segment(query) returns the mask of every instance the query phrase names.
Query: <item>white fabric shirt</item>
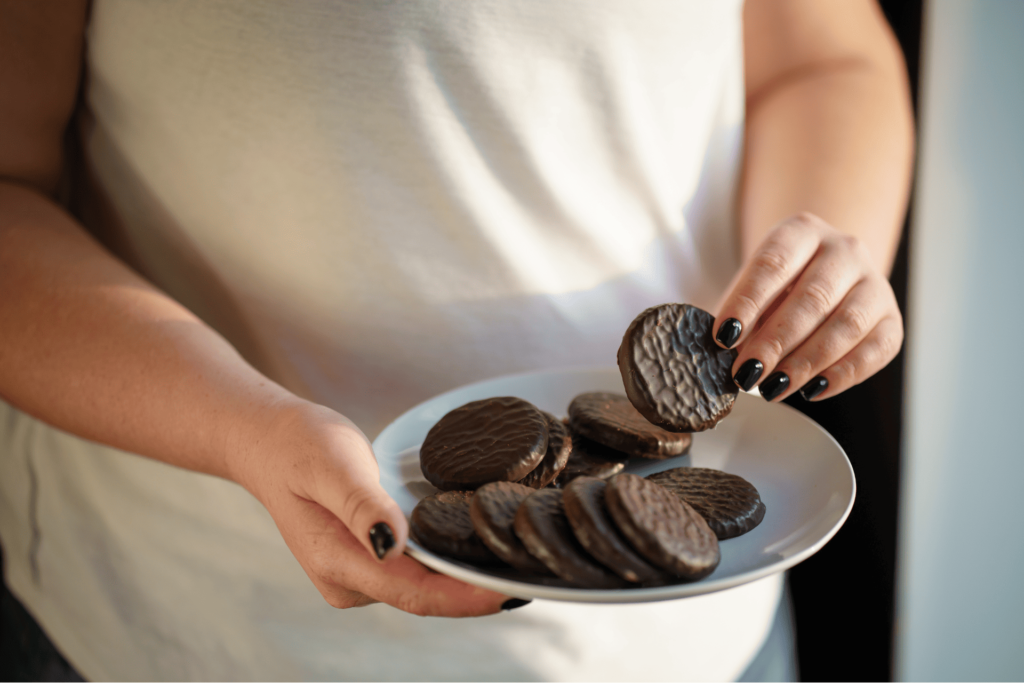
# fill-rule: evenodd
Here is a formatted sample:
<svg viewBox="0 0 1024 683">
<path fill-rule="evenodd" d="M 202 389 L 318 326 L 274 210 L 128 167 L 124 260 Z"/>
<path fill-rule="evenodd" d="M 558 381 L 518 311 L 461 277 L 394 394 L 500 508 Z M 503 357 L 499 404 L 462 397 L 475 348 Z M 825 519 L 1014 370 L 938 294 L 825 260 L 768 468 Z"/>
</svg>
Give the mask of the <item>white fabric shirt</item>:
<svg viewBox="0 0 1024 683">
<path fill-rule="evenodd" d="M 620 335 L 639 310 L 668 300 L 712 308 L 738 266 L 734 207 L 744 128 L 741 2 L 488 0 L 435 2 L 207 0 L 203 2 L 96 0 L 88 33 L 86 109 L 79 121 L 91 195 L 82 217 L 127 262 L 217 328 L 258 368 L 293 391 L 347 414 L 372 438 L 396 415 L 443 390 L 499 374 L 574 365 L 613 365 Z M 283 543 L 266 511 L 239 486 L 81 441 L 0 404 L 0 524 L 10 585 L 85 677 L 107 679 L 717 680 L 738 677 L 763 642 L 780 596 L 781 576 L 699 598 L 630 607 L 539 602 L 509 613 L 475 620 L 421 619 L 382 605 L 338 612 L 326 605 Z"/>
</svg>

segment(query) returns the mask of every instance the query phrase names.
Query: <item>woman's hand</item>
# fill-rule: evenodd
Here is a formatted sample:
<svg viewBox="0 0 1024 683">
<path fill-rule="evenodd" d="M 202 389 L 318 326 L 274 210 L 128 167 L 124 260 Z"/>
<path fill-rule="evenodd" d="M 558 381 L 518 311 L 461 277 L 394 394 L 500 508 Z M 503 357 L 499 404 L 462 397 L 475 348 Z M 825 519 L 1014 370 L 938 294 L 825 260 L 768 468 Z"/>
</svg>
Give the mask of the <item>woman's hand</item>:
<svg viewBox="0 0 1024 683">
<path fill-rule="evenodd" d="M 284 408 L 276 407 L 266 419 L 262 436 L 241 446 L 230 463 L 233 478 L 255 495 L 269 511 L 291 551 L 328 603 L 339 608 L 357 607 L 380 601 L 420 616 L 474 616 L 498 613 L 509 597 L 469 585 L 433 571 L 403 553 L 409 529 L 404 514 L 379 484 L 379 471 L 369 441 L 357 427 L 341 415 L 322 406 L 298 401 Z"/>
<path fill-rule="evenodd" d="M 733 368 L 735 382 L 746 391 L 757 385 L 767 401 L 785 398 L 798 389 L 805 400 L 817 400 L 832 397 L 870 377 L 896 357 L 903 340 L 903 322 L 891 286 L 861 241 L 804 212 L 780 222 L 767 236 L 735 278 L 716 316 L 715 338 L 722 347 L 739 349 Z"/>
</svg>

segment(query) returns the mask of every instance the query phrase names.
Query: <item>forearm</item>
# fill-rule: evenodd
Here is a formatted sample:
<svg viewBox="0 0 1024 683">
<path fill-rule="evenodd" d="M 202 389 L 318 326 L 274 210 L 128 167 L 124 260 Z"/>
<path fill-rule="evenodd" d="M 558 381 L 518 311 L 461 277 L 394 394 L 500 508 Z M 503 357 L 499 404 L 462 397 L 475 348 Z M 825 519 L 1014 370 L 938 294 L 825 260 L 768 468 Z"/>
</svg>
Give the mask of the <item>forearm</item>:
<svg viewBox="0 0 1024 683">
<path fill-rule="evenodd" d="M 745 164 L 741 202 L 741 238 L 744 260 L 750 256 L 773 226 L 786 217 L 805 210 L 815 214 L 842 231 L 856 236 L 868 249 L 880 271 L 889 272 L 897 245 L 909 190 L 913 152 L 913 127 L 909 93 L 901 59 L 893 41 L 877 40 L 871 56 L 851 54 L 789 69 L 748 93 Z"/>
<path fill-rule="evenodd" d="M 186 468 L 231 478 L 228 454 L 241 446 L 272 408 L 299 400 L 254 370 L 224 339 L 187 310 L 141 278 L 96 243 L 69 216 L 43 196 L 16 184 L 0 183 L 0 395 L 20 409 L 70 433 Z"/>
</svg>

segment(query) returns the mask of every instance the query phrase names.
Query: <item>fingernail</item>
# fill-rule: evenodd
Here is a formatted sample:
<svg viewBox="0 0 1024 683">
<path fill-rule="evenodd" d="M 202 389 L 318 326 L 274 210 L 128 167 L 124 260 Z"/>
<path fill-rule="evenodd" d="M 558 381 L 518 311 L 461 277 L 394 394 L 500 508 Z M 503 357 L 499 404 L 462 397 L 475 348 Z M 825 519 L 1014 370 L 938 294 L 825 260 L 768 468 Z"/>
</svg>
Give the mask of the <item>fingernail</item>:
<svg viewBox="0 0 1024 683">
<path fill-rule="evenodd" d="M 736 318 L 729 318 L 721 324 L 715 339 L 726 348 L 731 348 L 737 341 L 742 331 L 742 325 Z"/>
<path fill-rule="evenodd" d="M 822 376 L 818 376 L 811 380 L 800 389 L 799 392 L 802 398 L 807 401 L 811 401 L 827 389 L 829 384 L 827 379 Z"/>
<path fill-rule="evenodd" d="M 775 372 L 766 379 L 760 386 L 760 392 L 766 401 L 771 401 L 785 391 L 790 382 L 790 378 L 784 372 Z"/>
<path fill-rule="evenodd" d="M 734 378 L 735 383 L 745 391 L 749 391 L 756 383 L 763 371 L 763 364 L 755 358 L 751 358 L 744 362 L 740 367 Z"/>
<path fill-rule="evenodd" d="M 371 542 L 378 559 L 382 559 L 386 554 L 395 544 L 395 537 L 390 527 L 384 522 L 379 522 L 371 528 L 369 535 Z"/>
<path fill-rule="evenodd" d="M 511 598 L 503 603 L 500 610 L 507 611 L 518 608 L 531 603 L 533 600 L 527 600 L 515 598 Z"/>
</svg>

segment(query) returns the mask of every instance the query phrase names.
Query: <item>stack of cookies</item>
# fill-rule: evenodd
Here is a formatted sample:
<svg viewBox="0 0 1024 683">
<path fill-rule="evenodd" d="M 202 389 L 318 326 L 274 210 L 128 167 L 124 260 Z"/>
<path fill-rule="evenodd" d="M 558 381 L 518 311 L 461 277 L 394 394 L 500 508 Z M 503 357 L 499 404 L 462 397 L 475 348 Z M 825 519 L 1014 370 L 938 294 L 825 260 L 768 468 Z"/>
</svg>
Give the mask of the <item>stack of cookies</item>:
<svg viewBox="0 0 1024 683">
<path fill-rule="evenodd" d="M 720 350 L 711 338 L 712 316 L 691 306 L 672 304 L 644 311 L 627 331 L 618 355 L 627 395 L 595 391 L 576 396 L 568 407 L 568 420 L 562 421 L 518 397 L 500 397 L 474 401 L 449 412 L 430 430 L 420 450 L 421 471 L 440 492 L 421 500 L 410 516 L 411 537 L 432 552 L 477 566 L 501 567 L 537 581 L 551 576 L 587 589 L 649 586 L 700 579 L 712 573 L 720 561 L 719 541 L 754 529 L 766 512 L 756 488 L 739 476 L 705 468 L 678 467 L 644 478 L 622 471 L 631 458 L 663 460 L 689 452 L 693 432 L 711 428 L 731 410 L 737 387 L 721 380 L 736 354 Z"/>
</svg>

